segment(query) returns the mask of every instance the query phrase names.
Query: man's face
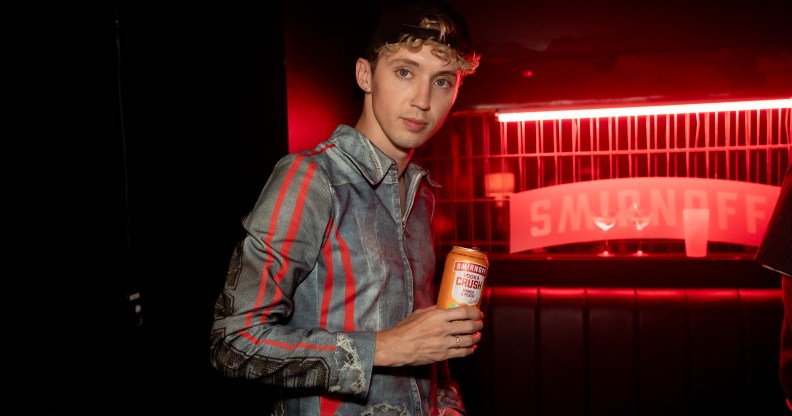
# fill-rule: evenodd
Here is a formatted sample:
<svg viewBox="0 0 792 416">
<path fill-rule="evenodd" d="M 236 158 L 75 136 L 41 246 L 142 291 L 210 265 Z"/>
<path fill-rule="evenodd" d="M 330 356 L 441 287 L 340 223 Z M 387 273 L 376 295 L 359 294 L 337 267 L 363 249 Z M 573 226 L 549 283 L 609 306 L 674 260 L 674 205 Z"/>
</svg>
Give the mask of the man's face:
<svg viewBox="0 0 792 416">
<path fill-rule="evenodd" d="M 390 145 L 402 151 L 408 151 L 419 147 L 442 126 L 457 96 L 460 81 L 458 68 L 455 63 L 447 63 L 432 54 L 431 47 L 424 45 L 420 51 L 412 52 L 405 48 L 392 55 L 380 57 L 372 81 L 372 112 Z"/>
</svg>

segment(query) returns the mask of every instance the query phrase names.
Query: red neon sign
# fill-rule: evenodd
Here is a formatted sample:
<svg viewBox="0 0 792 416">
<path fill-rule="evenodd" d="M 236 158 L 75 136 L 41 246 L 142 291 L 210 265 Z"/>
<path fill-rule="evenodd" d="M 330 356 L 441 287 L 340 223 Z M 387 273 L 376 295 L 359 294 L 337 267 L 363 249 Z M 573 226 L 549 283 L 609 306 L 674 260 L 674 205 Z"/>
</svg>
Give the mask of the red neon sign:
<svg viewBox="0 0 792 416">
<path fill-rule="evenodd" d="M 501 112 L 497 114 L 498 121 L 503 123 L 508 122 L 572 119 L 603 118 L 630 116 L 663 115 L 741 111 L 787 108 L 792 108 L 792 98 L 780 99 L 745 101 L 704 103 L 623 107 L 578 109 L 570 110 L 531 111 L 519 112 Z"/>
<path fill-rule="evenodd" d="M 510 198 L 510 252 L 514 253 L 535 248 L 608 239 L 626 239 L 642 237 L 684 239 L 683 209 L 688 208 L 706 208 L 710 210 L 708 232 L 708 240 L 756 246 L 760 243 L 780 191 L 780 186 L 714 179 L 657 177 L 653 178 L 626 178 L 581 182 L 541 188 L 512 194 Z M 639 230 L 630 221 L 631 209 L 636 206 L 649 215 L 649 224 Z M 615 224 L 605 232 L 595 224 L 595 218 L 603 211 L 615 212 Z"/>
</svg>

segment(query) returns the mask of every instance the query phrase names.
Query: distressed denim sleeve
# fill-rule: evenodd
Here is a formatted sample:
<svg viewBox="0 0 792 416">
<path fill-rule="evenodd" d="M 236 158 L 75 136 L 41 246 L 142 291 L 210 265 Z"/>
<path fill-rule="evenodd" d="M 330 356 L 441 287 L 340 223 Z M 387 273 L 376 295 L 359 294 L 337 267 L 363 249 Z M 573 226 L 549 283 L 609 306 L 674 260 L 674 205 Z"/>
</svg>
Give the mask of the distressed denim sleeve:
<svg viewBox="0 0 792 416">
<path fill-rule="evenodd" d="M 308 388 L 317 387 L 340 393 L 364 396 L 368 391 L 373 363 L 375 336 L 373 332 L 330 332 L 320 327 L 306 328 L 289 325 L 294 307 L 293 296 L 298 285 L 307 277 L 314 267 L 327 231 L 333 219 L 332 190 L 322 172 L 309 156 L 299 154 L 285 157 L 275 168 L 253 209 L 243 222 L 247 234 L 232 255 L 225 284 L 215 306 L 211 337 L 210 358 L 212 365 L 225 377 L 255 379 L 265 383 L 287 387 Z"/>
</svg>

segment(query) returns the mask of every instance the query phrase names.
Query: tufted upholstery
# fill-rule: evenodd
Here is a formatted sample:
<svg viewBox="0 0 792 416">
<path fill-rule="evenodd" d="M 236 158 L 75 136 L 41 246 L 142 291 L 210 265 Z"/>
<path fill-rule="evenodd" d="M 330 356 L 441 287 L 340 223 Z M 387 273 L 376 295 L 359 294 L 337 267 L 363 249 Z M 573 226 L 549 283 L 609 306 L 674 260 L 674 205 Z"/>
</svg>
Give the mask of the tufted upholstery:
<svg viewBox="0 0 792 416">
<path fill-rule="evenodd" d="M 486 289 L 482 309 L 486 314 L 483 341 L 474 355 L 452 362 L 452 371 L 460 382 L 470 415 L 720 415 L 788 415 L 777 375 L 782 309 L 779 288 L 630 288 L 493 286 Z"/>
</svg>

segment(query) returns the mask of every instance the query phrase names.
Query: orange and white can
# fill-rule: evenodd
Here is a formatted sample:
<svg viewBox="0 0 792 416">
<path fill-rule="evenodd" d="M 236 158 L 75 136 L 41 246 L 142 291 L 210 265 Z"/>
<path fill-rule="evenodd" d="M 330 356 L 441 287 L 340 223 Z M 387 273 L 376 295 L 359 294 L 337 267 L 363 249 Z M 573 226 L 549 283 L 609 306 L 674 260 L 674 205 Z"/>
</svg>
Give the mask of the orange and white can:
<svg viewBox="0 0 792 416">
<path fill-rule="evenodd" d="M 484 285 L 487 275 L 489 264 L 486 253 L 476 249 L 454 246 L 447 255 L 438 296 L 437 307 L 442 308 L 448 308 L 466 305 L 480 308 Z"/>
</svg>

